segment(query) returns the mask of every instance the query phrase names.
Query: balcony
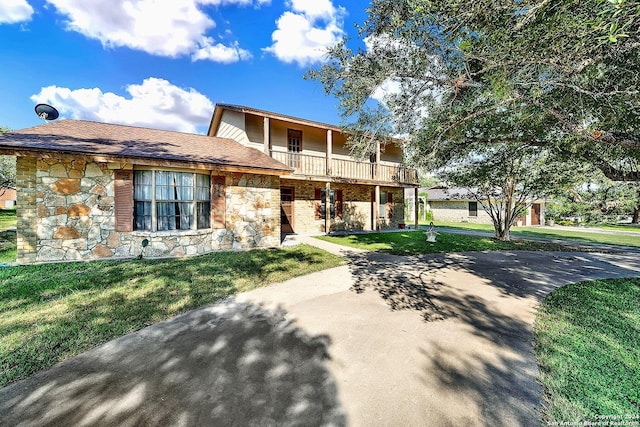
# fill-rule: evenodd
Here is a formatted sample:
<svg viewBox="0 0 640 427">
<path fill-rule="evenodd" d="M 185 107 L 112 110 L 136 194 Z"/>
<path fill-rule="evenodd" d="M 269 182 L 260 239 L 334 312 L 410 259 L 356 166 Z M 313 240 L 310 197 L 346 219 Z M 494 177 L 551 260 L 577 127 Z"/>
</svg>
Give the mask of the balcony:
<svg viewBox="0 0 640 427">
<path fill-rule="evenodd" d="M 339 159 L 332 159 L 329 166 L 326 157 L 278 151 L 271 150 L 271 157 L 293 168 L 294 168 L 294 175 L 298 175 L 331 177 L 341 179 L 364 180 L 409 185 L 416 185 L 419 183 L 416 169 L 399 166 L 392 166 L 360 161 Z"/>
</svg>

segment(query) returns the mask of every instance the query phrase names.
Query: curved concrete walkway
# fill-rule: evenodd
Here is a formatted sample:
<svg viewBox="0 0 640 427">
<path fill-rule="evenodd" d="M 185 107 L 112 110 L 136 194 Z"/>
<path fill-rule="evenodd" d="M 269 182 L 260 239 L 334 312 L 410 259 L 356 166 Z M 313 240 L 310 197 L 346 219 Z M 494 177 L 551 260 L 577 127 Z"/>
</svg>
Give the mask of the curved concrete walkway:
<svg viewBox="0 0 640 427">
<path fill-rule="evenodd" d="M 217 425 L 258 426 L 281 425 L 419 426 L 539 426 L 538 411 L 542 403 L 537 367 L 532 348 L 534 315 L 542 298 L 557 286 L 594 278 L 640 276 L 637 253 L 571 253 L 517 252 L 467 253 L 402 257 L 350 251 L 351 264 L 258 289 L 125 336 L 62 363 L 31 378 L 0 389 L 0 424 L 18 426 L 63 425 Z"/>
</svg>

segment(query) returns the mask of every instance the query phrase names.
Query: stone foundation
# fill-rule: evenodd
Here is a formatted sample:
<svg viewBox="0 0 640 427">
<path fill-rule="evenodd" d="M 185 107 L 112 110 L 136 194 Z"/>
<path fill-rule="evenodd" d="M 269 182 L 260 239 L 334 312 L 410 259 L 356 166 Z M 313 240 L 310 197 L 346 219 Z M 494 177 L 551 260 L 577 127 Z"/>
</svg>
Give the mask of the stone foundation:
<svg viewBox="0 0 640 427">
<path fill-rule="evenodd" d="M 114 170 L 133 168 L 131 164 L 96 162 L 76 157 L 38 158 L 19 157 L 17 183 L 18 196 L 17 211 L 18 263 L 130 258 L 142 255 L 146 257 L 178 257 L 196 255 L 221 250 L 242 250 L 261 247 L 272 247 L 280 245 L 279 177 L 245 174 L 233 174 L 226 177 L 226 229 L 180 230 L 156 232 L 141 231 L 121 232 L 115 229 Z M 149 245 L 143 249 L 142 243 L 147 238 Z"/>
</svg>

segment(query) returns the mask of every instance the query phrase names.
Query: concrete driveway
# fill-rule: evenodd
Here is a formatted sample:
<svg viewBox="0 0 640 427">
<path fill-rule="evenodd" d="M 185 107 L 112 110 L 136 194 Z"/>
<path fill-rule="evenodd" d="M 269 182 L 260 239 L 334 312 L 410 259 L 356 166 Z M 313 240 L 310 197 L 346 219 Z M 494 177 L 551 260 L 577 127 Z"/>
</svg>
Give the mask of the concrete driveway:
<svg viewBox="0 0 640 427">
<path fill-rule="evenodd" d="M 405 257 L 352 252 L 350 264 L 253 291 L 138 331 L 77 356 L 31 378 L 0 389 L 0 425 L 24 426 L 59 425 L 91 425 L 342 426 L 539 426 L 538 411 L 542 403 L 537 367 L 532 348 L 532 330 L 536 308 L 545 295 L 557 286 L 594 278 L 640 276 L 637 252 L 603 254 L 524 252 L 466 253 Z"/>
</svg>

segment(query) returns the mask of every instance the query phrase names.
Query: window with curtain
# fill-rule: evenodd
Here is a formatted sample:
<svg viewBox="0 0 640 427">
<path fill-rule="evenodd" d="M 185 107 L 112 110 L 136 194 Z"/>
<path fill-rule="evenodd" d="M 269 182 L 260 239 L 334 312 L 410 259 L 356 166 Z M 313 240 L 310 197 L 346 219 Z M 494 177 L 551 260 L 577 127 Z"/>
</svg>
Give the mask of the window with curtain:
<svg viewBox="0 0 640 427">
<path fill-rule="evenodd" d="M 134 207 L 135 229 L 153 231 L 201 229 L 210 227 L 211 196 L 209 175 L 184 172 L 140 170 L 134 172 Z"/>
</svg>

